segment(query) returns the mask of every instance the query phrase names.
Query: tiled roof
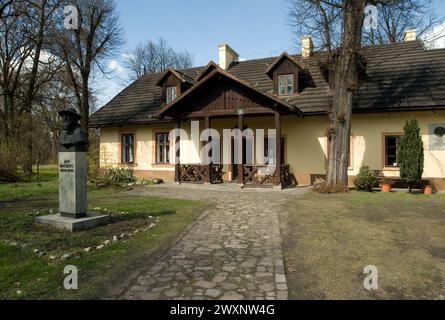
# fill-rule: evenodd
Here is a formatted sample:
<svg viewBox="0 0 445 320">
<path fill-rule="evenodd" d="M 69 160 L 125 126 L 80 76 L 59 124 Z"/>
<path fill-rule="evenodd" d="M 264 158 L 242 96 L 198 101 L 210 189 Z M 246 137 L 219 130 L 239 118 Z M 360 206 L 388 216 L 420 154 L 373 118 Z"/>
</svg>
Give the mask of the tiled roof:
<svg viewBox="0 0 445 320">
<path fill-rule="evenodd" d="M 363 48 L 363 53 L 367 61 L 367 78 L 357 91 L 354 97 L 354 112 L 394 111 L 424 109 L 445 108 L 445 49 L 426 50 L 420 41 L 413 41 L 397 44 L 383 45 Z M 157 122 L 153 117 L 162 108 L 161 97 L 161 88 L 155 85 L 164 73 L 144 75 L 120 93 L 102 108 L 92 115 L 90 121 L 90 126 L 100 126 Z M 307 115 L 320 114 L 326 113 L 328 109 L 332 104 L 332 95 L 320 69 L 320 62 L 325 54 L 315 54 L 309 58 L 303 58 L 298 55 L 292 56 L 303 69 L 302 76 L 303 89 L 300 93 L 286 100 L 288 104 L 296 106 Z M 272 80 L 265 73 L 278 57 L 267 58 L 238 62 L 231 65 L 227 72 L 250 85 L 260 91 L 271 94 L 273 86 Z M 197 77 L 204 67 L 198 67 L 178 71 L 191 81 Z"/>
</svg>

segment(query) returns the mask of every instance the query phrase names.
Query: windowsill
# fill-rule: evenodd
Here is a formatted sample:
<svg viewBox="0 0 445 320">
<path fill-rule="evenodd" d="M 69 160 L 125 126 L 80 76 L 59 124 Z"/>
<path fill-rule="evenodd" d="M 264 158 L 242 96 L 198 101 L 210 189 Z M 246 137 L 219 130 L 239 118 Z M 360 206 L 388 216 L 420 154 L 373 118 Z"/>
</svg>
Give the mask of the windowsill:
<svg viewBox="0 0 445 320">
<path fill-rule="evenodd" d="M 138 164 L 136 163 L 120 163 L 118 164 L 122 166 L 133 167 L 138 167 Z"/>
<path fill-rule="evenodd" d="M 400 171 L 400 167 L 385 167 L 381 170 L 384 171 Z"/>
<path fill-rule="evenodd" d="M 153 167 L 173 167 L 174 165 L 175 164 L 167 163 L 155 163 L 150 165 Z"/>
</svg>

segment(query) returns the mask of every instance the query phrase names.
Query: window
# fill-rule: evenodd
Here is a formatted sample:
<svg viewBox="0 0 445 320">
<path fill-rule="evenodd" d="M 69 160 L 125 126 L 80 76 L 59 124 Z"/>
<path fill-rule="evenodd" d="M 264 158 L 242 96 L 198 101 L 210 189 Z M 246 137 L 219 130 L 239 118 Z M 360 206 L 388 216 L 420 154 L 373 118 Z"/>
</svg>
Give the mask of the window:
<svg viewBox="0 0 445 320">
<path fill-rule="evenodd" d="M 166 92 L 166 103 L 169 104 L 173 102 L 177 97 L 177 87 L 175 86 L 169 86 L 171 87 L 167 87 Z"/>
<path fill-rule="evenodd" d="M 157 133 L 156 136 L 156 163 L 161 164 L 168 164 L 170 163 L 169 154 L 170 150 L 169 133 Z"/>
<path fill-rule="evenodd" d="M 278 78 L 278 93 L 280 96 L 291 95 L 294 93 L 294 75 L 292 74 L 288 74 L 286 75 L 279 75 Z"/>
<path fill-rule="evenodd" d="M 385 138 L 385 167 L 394 167 L 394 168 L 398 167 L 397 158 L 397 151 L 400 141 L 400 135 L 386 135 Z"/>
<path fill-rule="evenodd" d="M 121 149 L 121 157 L 122 163 L 126 164 L 130 164 L 134 163 L 134 135 L 132 134 L 122 134 Z"/>
</svg>

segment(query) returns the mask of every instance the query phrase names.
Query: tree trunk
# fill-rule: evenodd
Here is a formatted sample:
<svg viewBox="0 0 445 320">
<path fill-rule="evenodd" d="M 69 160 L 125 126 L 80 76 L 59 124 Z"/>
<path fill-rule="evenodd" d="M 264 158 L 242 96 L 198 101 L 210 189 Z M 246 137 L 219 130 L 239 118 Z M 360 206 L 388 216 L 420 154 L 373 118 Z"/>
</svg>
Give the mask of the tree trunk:
<svg viewBox="0 0 445 320">
<path fill-rule="evenodd" d="M 329 142 L 329 155 L 327 173 L 327 184 L 334 187 L 340 186 L 344 187 L 348 186 L 348 172 L 350 153 L 350 140 L 352 109 L 352 101 L 353 93 L 356 89 L 358 85 L 358 64 L 359 52 L 361 44 L 361 32 L 363 24 L 364 14 L 364 10 L 367 0 L 348 0 L 344 2 L 343 15 L 343 25 L 344 33 L 342 46 L 339 50 L 339 54 L 334 57 L 333 87 L 334 89 L 333 106 L 331 112 L 329 113 L 330 125 L 328 136 Z"/>
<path fill-rule="evenodd" d="M 47 0 L 41 2 L 38 32 L 36 37 L 34 40 L 36 45 L 35 46 L 32 69 L 29 78 L 25 99 L 24 108 L 26 115 L 25 123 L 27 127 L 28 133 L 34 132 L 32 112 L 32 106 L 34 99 L 37 77 L 40 62 L 40 58 L 43 45 L 44 34 L 46 25 L 46 10 Z M 33 143 L 32 134 L 28 134 L 26 137 L 26 151 L 24 169 L 25 173 L 30 177 L 33 173 L 32 167 L 33 165 Z"/>
<path fill-rule="evenodd" d="M 89 105 L 89 85 L 88 83 L 89 79 L 89 75 L 85 76 L 82 76 L 82 86 L 81 107 L 79 111 L 81 114 L 82 118 L 81 123 L 84 130 L 88 131 L 89 117 L 90 106 Z"/>
</svg>

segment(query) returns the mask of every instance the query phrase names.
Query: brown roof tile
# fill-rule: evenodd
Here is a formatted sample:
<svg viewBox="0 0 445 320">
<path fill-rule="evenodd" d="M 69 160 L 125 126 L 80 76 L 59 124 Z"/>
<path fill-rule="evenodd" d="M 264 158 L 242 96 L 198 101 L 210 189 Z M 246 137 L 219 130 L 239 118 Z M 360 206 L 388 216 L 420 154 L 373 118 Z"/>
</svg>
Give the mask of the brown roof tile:
<svg viewBox="0 0 445 320">
<path fill-rule="evenodd" d="M 398 44 L 383 45 L 363 48 L 363 52 L 367 60 L 367 77 L 365 82 L 354 95 L 354 112 L 390 111 L 445 108 L 445 49 L 425 50 L 421 42 L 414 41 Z M 129 86 L 103 107 L 92 115 L 90 121 L 90 126 L 122 125 L 127 124 L 148 123 L 159 121 L 152 117 L 162 109 L 161 88 L 155 84 L 165 73 L 144 75 Z M 289 104 L 295 106 L 308 115 L 325 113 L 332 104 L 332 95 L 319 67 L 319 63 L 325 54 L 315 54 L 309 59 L 296 55 L 292 56 L 303 69 L 302 75 L 304 79 L 305 87 L 299 94 L 285 100 Z M 272 64 L 276 61 L 277 57 L 266 58 L 239 62 L 232 64 L 227 72 L 243 81 L 248 83 L 257 90 L 270 94 L 272 93 L 272 81 L 265 73 Z M 190 81 L 196 78 L 204 67 L 198 67 L 178 71 Z"/>
</svg>

